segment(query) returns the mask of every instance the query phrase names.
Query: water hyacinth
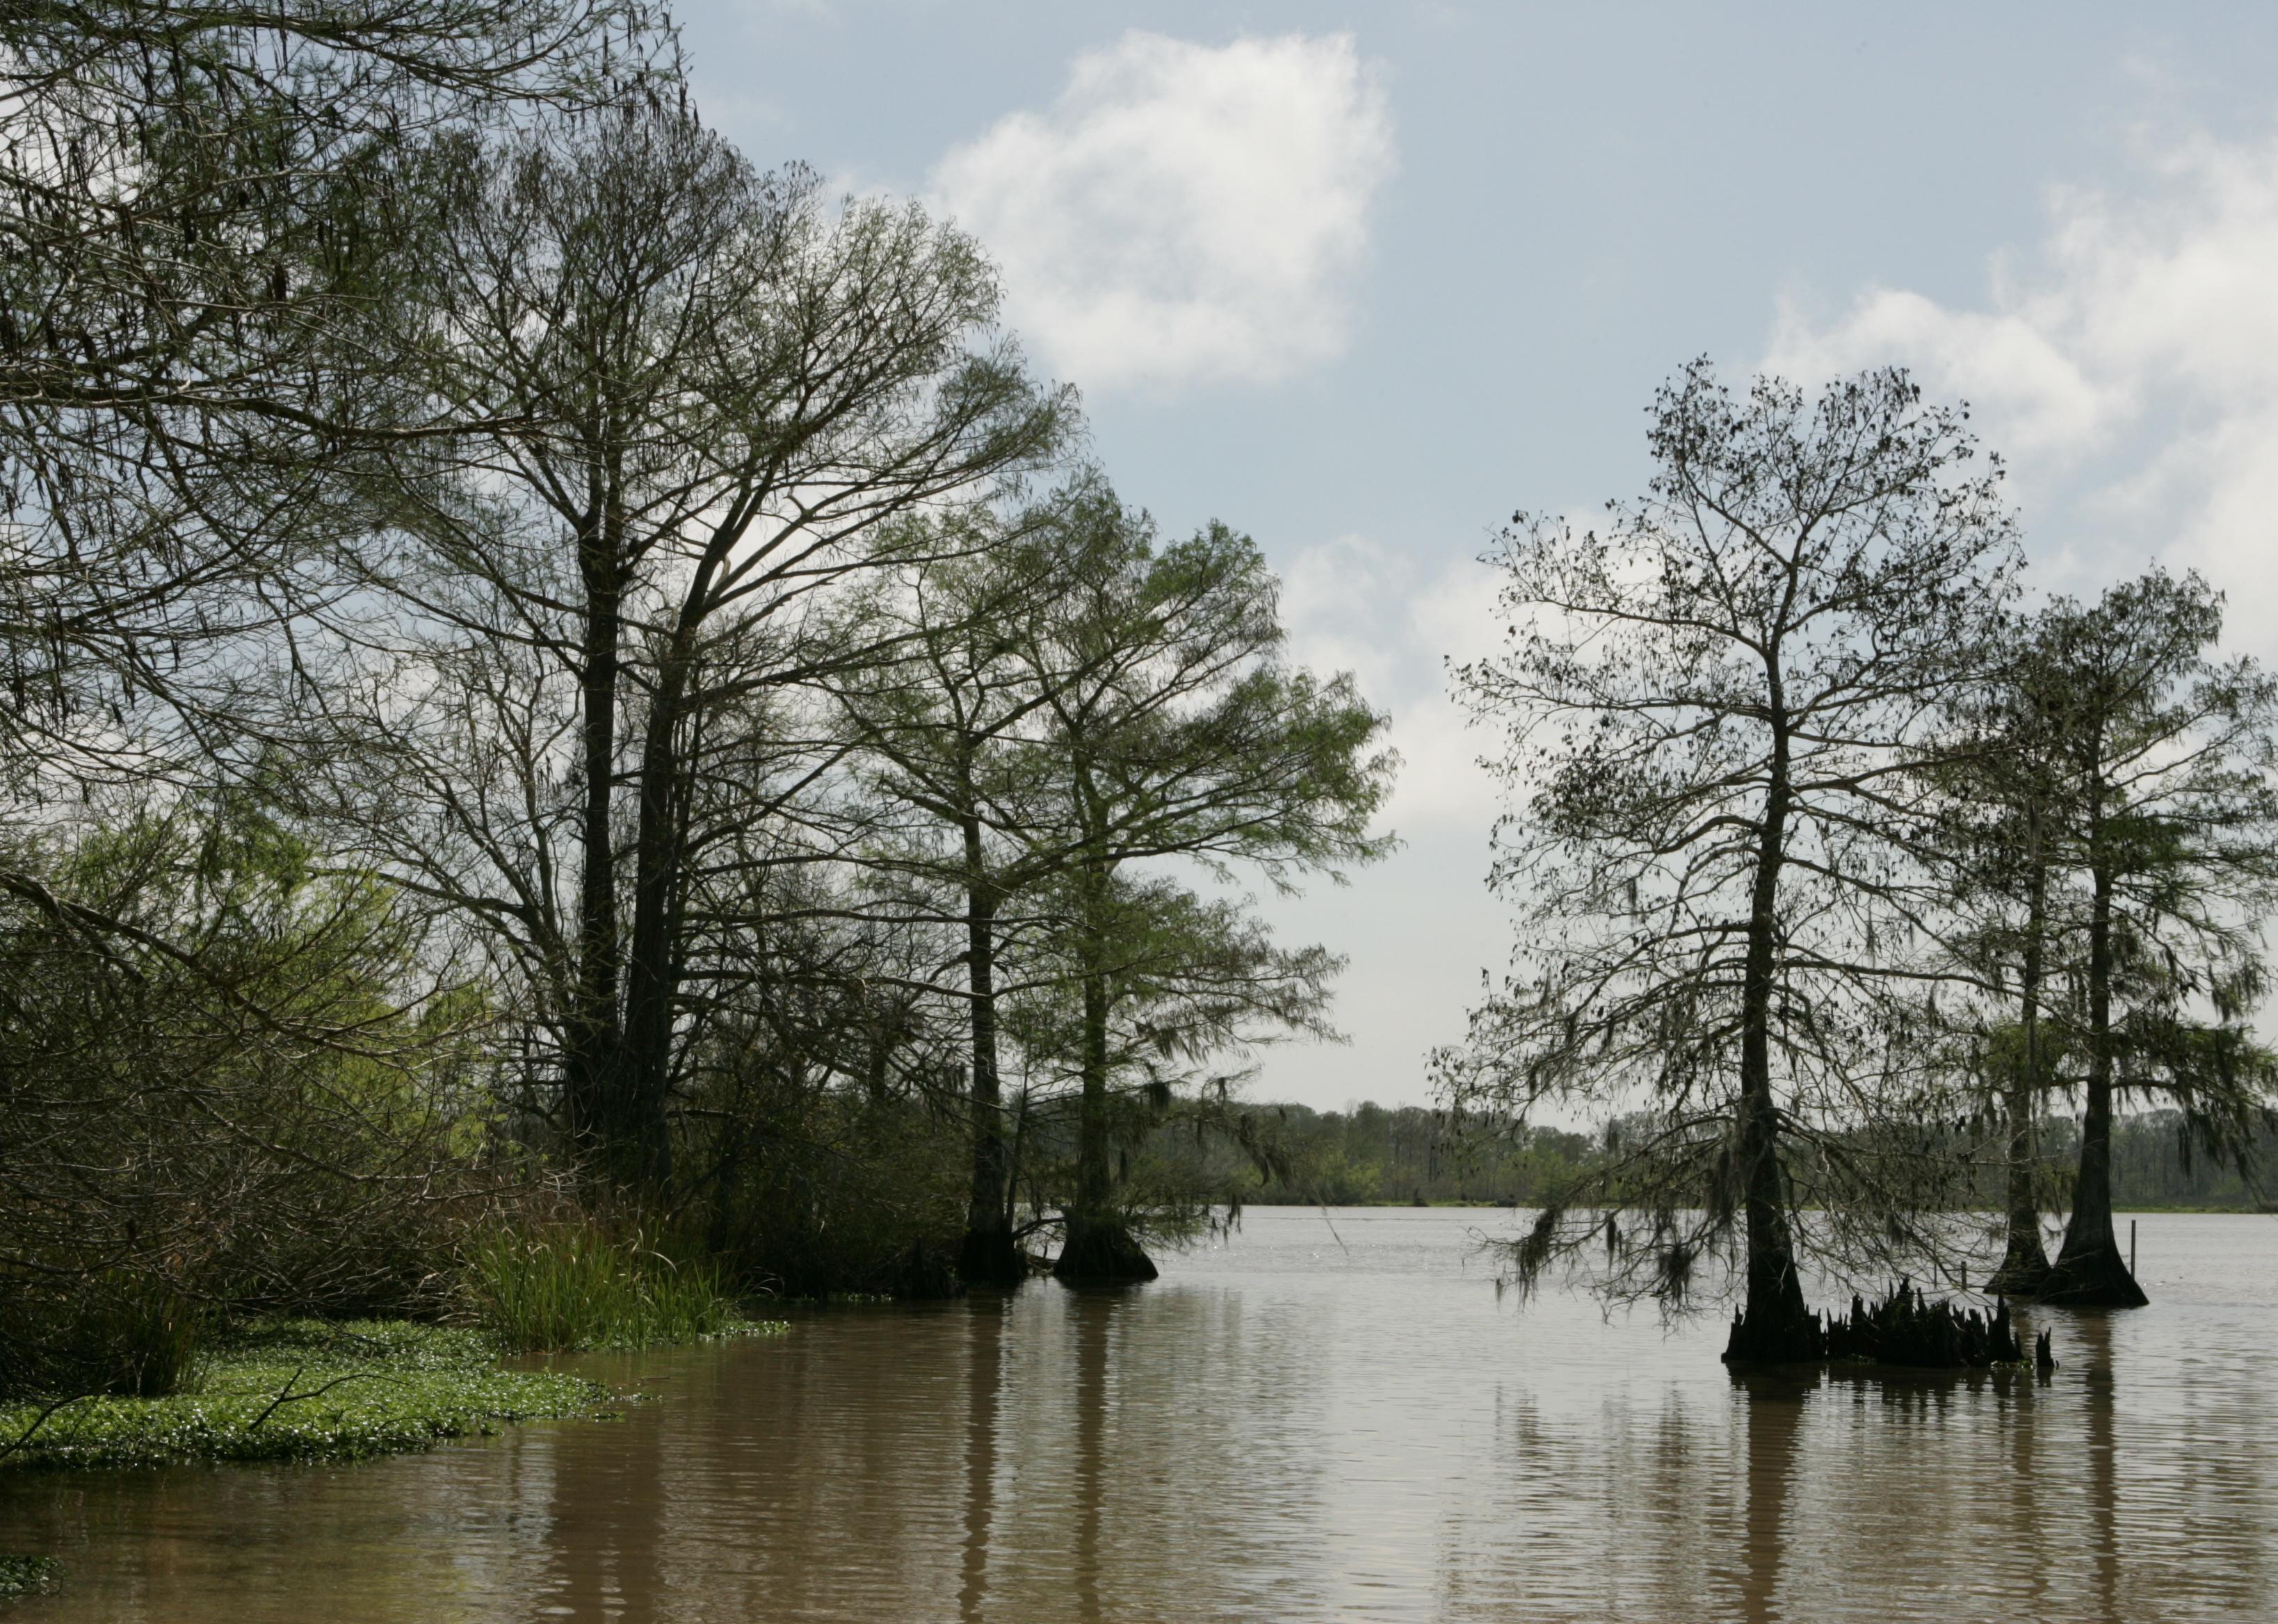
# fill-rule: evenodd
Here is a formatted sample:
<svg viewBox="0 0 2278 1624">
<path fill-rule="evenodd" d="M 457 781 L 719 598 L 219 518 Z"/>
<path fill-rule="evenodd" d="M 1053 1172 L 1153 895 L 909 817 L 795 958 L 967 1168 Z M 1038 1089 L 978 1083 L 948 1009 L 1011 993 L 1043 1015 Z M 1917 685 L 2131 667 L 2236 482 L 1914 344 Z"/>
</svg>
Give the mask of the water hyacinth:
<svg viewBox="0 0 2278 1624">
<path fill-rule="evenodd" d="M 57 1588 L 61 1575 L 60 1565 L 55 1559 L 16 1554 L 0 1554 L 0 1600 L 10 1600 L 20 1597 L 49 1593 Z"/>
<path fill-rule="evenodd" d="M 154 1399 L 88 1397 L 46 1404 L 18 1403 L 0 1412 L 0 1468 L 127 1467 L 204 1461 L 349 1460 L 426 1447 L 440 1439 L 491 1433 L 516 1422 L 593 1414 L 609 1398 L 597 1383 L 558 1372 L 501 1370 L 489 1341 L 478 1331 L 389 1322 L 326 1323 L 302 1321 L 258 1326 L 218 1346 L 179 1394 Z"/>
</svg>

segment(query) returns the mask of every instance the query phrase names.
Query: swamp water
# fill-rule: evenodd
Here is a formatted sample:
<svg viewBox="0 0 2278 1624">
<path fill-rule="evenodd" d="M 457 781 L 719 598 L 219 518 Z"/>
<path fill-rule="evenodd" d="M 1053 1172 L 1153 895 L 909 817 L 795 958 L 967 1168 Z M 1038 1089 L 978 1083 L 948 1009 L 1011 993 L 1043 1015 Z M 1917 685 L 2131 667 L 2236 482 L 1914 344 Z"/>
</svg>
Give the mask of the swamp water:
<svg viewBox="0 0 2278 1624">
<path fill-rule="evenodd" d="M 50 1552 L 67 1564 L 63 1593 L 15 1605 L 10 1619 L 183 1624 L 388 1620 L 2152 1620 L 2278 1617 L 2278 1218 L 2160 1216 L 2141 1219 L 2142 1274 L 2155 1306 L 2129 1315 L 2043 1314 L 2062 1365 L 2045 1384 L 2025 1376 L 1740 1384 L 1719 1365 L 1720 1322 L 1665 1333 L 1650 1312 L 1609 1322 L 1585 1299 L 1499 1300 L 1472 1237 L 1509 1230 L 1513 1215 L 1482 1211 L 1252 1209 L 1231 1243 L 1166 1260 L 1161 1282 L 1121 1295 L 1074 1295 L 1044 1280 L 1004 1300 L 806 1313 L 789 1336 L 632 1358 L 585 1358 L 576 1368 L 661 1396 L 612 1423 L 554 1424 L 363 1466 L 0 1475 L 0 1550 Z"/>
</svg>

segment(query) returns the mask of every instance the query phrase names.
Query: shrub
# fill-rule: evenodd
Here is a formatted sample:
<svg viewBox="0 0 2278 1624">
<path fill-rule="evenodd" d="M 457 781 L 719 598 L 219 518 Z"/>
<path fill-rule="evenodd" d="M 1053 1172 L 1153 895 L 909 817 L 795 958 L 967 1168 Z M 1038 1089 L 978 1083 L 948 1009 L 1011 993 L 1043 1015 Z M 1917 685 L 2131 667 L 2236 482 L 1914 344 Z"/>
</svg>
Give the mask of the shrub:
<svg viewBox="0 0 2278 1624">
<path fill-rule="evenodd" d="M 837 1091 L 748 1087 L 690 1160 L 712 1170 L 702 1207 L 708 1253 L 729 1262 L 740 1282 L 785 1297 L 814 1300 L 845 1295 L 924 1298 L 951 1295 L 959 1289 L 952 1263 L 962 1232 L 969 1176 L 963 1130 L 909 1100 L 870 1100 Z"/>
<path fill-rule="evenodd" d="M 159 1277 L 114 1269 L 45 1289 L 18 1282 L 6 1330 L 0 1334 L 0 1397 L 104 1395 L 153 1398 L 176 1391 L 188 1376 L 205 1323 L 198 1307 Z"/>
</svg>

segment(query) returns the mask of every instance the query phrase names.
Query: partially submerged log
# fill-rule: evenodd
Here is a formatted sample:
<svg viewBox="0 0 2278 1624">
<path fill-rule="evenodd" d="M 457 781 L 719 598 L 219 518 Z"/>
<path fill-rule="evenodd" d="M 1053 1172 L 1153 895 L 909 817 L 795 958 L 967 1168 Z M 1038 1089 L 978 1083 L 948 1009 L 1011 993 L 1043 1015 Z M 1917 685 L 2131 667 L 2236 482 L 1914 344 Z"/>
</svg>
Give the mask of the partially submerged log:
<svg viewBox="0 0 2278 1624">
<path fill-rule="evenodd" d="M 1925 1298 L 1903 1279 L 1890 1299 L 1869 1304 L 1854 1293 L 1848 1315 L 1809 1313 L 1769 1337 L 1748 1324 L 1746 1313 L 1737 1315 L 1724 1358 L 1727 1363 L 1798 1363 L 1835 1361 L 1934 1369 L 1967 1369 L 2023 1364 L 2027 1358 L 2003 1298 L 1990 1315 Z M 2055 1366 L 2048 1332 L 2037 1337 L 2032 1358 L 2044 1371 Z"/>
</svg>

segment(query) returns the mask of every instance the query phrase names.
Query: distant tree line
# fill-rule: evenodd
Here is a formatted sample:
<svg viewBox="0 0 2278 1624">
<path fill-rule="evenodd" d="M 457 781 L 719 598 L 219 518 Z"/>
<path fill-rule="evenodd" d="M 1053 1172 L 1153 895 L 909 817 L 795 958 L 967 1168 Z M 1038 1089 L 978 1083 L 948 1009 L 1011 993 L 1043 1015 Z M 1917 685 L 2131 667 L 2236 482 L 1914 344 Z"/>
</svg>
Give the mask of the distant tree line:
<svg viewBox="0 0 2278 1624">
<path fill-rule="evenodd" d="M 1243 1205 L 1403 1205 L 1478 1204 L 1535 1208 L 1599 1168 L 1609 1154 L 1603 1136 L 1540 1125 L 1517 1127 L 1488 1119 L 1453 1120 L 1434 1108 L 1359 1105 L 1343 1112 L 1251 1102 L 1243 1106 L 1254 1140 L 1273 1146 L 1264 1166 L 1223 1134 L 1197 1140 L 1173 1126 L 1157 1130 L 1147 1153 L 1181 1169 L 1188 1180 Z M 2112 1133 L 2112 1197 L 2117 1209 L 2173 1208 L 2247 1213 L 2278 1209 L 2278 1193 L 2226 1159 L 2196 1154 L 2182 1113 L 2156 1109 L 2118 1117 Z M 2047 1203 L 2059 1214 L 2069 1209 L 2068 1170 L 2077 1165 L 2082 1128 L 2077 1117 L 2045 1116 L 2037 1125 L 2036 1158 L 2047 1170 Z M 2006 1196 L 2007 1169 L 1983 1165 L 1975 1187 L 1957 1191 L 1958 1213 L 1999 1209 Z M 2264 1129 L 2255 1147 L 2252 1165 L 2262 1168 L 2278 1148 L 2278 1132 Z"/>
</svg>

